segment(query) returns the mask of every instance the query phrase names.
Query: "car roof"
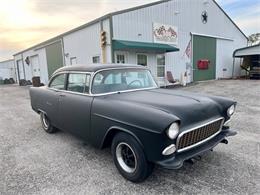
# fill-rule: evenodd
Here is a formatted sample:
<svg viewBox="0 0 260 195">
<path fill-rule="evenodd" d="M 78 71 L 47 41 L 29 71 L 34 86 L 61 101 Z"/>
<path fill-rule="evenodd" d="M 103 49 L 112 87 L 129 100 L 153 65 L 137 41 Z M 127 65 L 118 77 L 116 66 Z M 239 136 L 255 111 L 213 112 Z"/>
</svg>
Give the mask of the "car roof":
<svg viewBox="0 0 260 195">
<path fill-rule="evenodd" d="M 124 64 L 76 64 L 78 65 L 65 66 L 61 68 L 60 68 L 54 72 L 54 74 L 65 71 L 71 71 L 88 72 L 95 72 L 104 69 L 124 68 L 144 68 L 145 70 L 145 67 L 140 65 Z"/>
</svg>

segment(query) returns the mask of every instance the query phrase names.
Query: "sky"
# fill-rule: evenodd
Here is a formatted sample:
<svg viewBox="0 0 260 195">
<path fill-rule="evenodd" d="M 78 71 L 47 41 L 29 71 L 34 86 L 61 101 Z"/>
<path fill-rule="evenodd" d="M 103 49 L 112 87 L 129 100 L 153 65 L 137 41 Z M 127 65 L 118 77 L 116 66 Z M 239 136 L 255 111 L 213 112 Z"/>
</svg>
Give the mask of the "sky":
<svg viewBox="0 0 260 195">
<path fill-rule="evenodd" d="M 105 14 L 135 6 L 150 3 L 157 0 L 0 0 L 0 61 L 12 58 L 13 54 L 19 51 L 41 42 L 79 26 Z M 219 4 L 243 31 L 247 35 L 254 33 L 260 32 L 260 0 L 216 0 Z"/>
</svg>

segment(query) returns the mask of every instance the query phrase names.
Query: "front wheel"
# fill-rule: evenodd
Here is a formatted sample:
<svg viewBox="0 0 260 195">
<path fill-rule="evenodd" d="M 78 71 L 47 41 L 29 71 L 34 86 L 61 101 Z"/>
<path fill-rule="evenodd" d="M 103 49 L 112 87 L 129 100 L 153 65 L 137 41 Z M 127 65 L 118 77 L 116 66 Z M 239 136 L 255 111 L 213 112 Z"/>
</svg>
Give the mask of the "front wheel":
<svg viewBox="0 0 260 195">
<path fill-rule="evenodd" d="M 58 130 L 56 128 L 52 126 L 50 121 L 46 114 L 42 112 L 40 114 L 40 118 L 42 126 L 45 132 L 49 133 L 52 134 L 50 133 L 54 133 Z"/>
<path fill-rule="evenodd" d="M 111 148 L 114 161 L 115 164 L 121 175 L 127 179 L 133 182 L 141 182 L 145 180 L 152 172 L 153 168 L 153 164 L 148 162 L 146 159 L 145 155 L 142 148 L 135 138 L 128 134 L 124 133 L 119 133 L 114 137 Z"/>
</svg>

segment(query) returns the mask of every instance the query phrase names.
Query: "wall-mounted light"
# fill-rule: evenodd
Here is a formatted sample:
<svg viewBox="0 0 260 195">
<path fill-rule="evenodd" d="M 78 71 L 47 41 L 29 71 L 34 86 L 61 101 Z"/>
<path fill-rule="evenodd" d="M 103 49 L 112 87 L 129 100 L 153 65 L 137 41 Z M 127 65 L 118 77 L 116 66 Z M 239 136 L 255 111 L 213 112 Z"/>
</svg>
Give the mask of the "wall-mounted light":
<svg viewBox="0 0 260 195">
<path fill-rule="evenodd" d="M 69 57 L 69 53 L 65 53 L 65 57 Z"/>
<path fill-rule="evenodd" d="M 139 37 L 143 35 L 141 34 L 140 32 L 138 35 Z"/>
</svg>

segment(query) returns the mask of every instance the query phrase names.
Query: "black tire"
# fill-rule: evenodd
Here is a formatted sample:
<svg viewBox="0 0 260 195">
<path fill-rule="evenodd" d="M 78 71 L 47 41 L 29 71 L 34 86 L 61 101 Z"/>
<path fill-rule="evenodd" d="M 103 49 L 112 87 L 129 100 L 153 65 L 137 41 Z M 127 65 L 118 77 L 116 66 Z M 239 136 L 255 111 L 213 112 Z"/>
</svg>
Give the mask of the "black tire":
<svg viewBox="0 0 260 195">
<path fill-rule="evenodd" d="M 126 133 L 121 132 L 117 134 L 116 134 L 113 140 L 111 148 L 114 162 L 118 170 L 122 176 L 128 180 L 129 180 L 136 183 L 144 181 L 148 176 L 152 173 L 154 165 L 146 160 L 146 157 L 142 148 L 135 138 L 132 136 Z M 124 161 L 124 155 L 128 156 Z M 128 153 L 128 155 L 124 154 Z M 132 153 L 133 155 L 130 154 Z M 135 163 L 132 162 L 134 161 Z"/>
<path fill-rule="evenodd" d="M 45 113 L 41 112 L 40 114 L 40 118 L 42 126 L 42 127 L 44 130 L 46 132 L 50 134 L 54 133 L 58 130 L 53 126 L 52 126 L 50 121 Z"/>
</svg>

